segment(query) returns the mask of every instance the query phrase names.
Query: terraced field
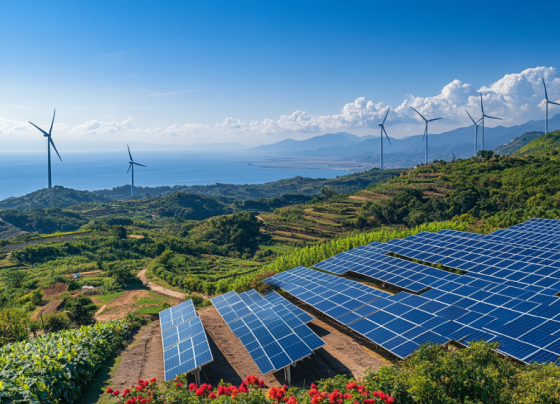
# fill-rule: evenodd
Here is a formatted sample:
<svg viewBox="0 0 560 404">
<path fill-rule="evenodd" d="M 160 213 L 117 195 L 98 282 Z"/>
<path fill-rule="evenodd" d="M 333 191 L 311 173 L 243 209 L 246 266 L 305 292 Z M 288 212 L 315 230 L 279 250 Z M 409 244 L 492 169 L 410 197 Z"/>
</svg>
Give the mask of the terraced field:
<svg viewBox="0 0 560 404">
<path fill-rule="evenodd" d="M 265 228 L 272 236 L 275 241 L 301 245 L 312 244 L 325 241 L 339 235 L 351 232 L 353 228 L 351 224 L 356 219 L 363 202 L 345 198 L 339 199 L 334 202 L 322 202 L 311 205 L 301 205 L 278 209 L 269 214 L 261 214 L 262 219 L 265 223 Z"/>
</svg>

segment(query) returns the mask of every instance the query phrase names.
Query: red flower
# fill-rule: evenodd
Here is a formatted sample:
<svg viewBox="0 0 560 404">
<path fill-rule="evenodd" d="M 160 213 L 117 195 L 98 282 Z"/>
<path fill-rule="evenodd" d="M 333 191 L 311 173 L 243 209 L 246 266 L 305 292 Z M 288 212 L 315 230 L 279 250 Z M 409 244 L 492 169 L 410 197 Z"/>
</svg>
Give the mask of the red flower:
<svg viewBox="0 0 560 404">
<path fill-rule="evenodd" d="M 218 398 L 217 397 L 216 393 L 212 392 L 209 394 L 209 398 L 212 399 Z"/>
<path fill-rule="evenodd" d="M 119 394 L 119 390 L 117 389 L 115 390 L 114 390 L 112 394 L 115 396 L 118 396 Z"/>
<path fill-rule="evenodd" d="M 277 404 L 284 398 L 285 390 L 286 385 L 283 388 L 271 387 L 267 393 L 266 394 L 267 398 L 271 399 L 272 400 L 276 400 Z"/>
<path fill-rule="evenodd" d="M 394 402 L 394 398 L 392 396 L 388 396 L 387 394 L 385 401 L 388 404 L 392 404 Z"/>
<path fill-rule="evenodd" d="M 347 383 L 346 388 L 347 390 L 351 390 L 355 388 L 357 388 L 357 384 L 355 382 L 351 381 L 352 382 Z"/>
<path fill-rule="evenodd" d="M 108 387 L 106 391 L 107 394 L 111 394 L 113 391 L 111 387 Z"/>
<path fill-rule="evenodd" d="M 175 387 L 182 387 L 183 385 L 183 383 L 181 382 L 179 382 L 175 384 Z"/>
<path fill-rule="evenodd" d="M 345 393 L 344 395 L 344 399 L 349 399 L 353 398 L 353 395 L 348 393 Z"/>
<path fill-rule="evenodd" d="M 130 391 L 129 389 L 125 389 L 123 392 L 122 397 L 126 397 L 130 392 Z"/>
<path fill-rule="evenodd" d="M 153 383 L 157 381 L 157 380 L 155 377 L 151 379 L 150 382 Z"/>
<path fill-rule="evenodd" d="M 311 385 L 312 390 L 314 388 L 316 388 L 316 386 L 313 382 Z"/>
<path fill-rule="evenodd" d="M 189 390 L 192 391 L 198 390 L 197 389 L 197 385 L 195 383 L 191 383 L 189 386 Z"/>
<path fill-rule="evenodd" d="M 138 391 L 142 391 L 143 387 L 139 385 L 134 388 Z"/>
</svg>

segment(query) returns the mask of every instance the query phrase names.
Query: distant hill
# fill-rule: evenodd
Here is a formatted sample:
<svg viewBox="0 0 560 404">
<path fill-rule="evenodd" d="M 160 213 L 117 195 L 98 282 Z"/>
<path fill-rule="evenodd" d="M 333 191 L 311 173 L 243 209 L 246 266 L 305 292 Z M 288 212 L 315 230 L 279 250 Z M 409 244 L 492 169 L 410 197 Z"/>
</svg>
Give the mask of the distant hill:
<svg viewBox="0 0 560 404">
<path fill-rule="evenodd" d="M 85 202 L 95 202 L 97 203 L 110 202 L 111 199 L 93 192 L 76 190 L 60 186 L 56 186 L 50 189 L 42 189 L 20 197 L 13 197 L 0 201 L 0 209 L 7 209 L 28 210 L 46 208 L 63 208 Z"/>
<path fill-rule="evenodd" d="M 511 154 L 520 156 L 525 155 L 544 155 L 548 153 L 556 153 L 556 154 L 560 152 L 560 130 L 556 130 L 545 135 L 541 136 L 527 144 L 513 153 Z"/>
<path fill-rule="evenodd" d="M 536 131 L 527 132 L 511 141 L 494 149 L 495 154 L 510 154 L 523 147 L 530 142 L 538 138 L 544 134 L 544 132 Z"/>
<path fill-rule="evenodd" d="M 279 197 L 288 194 L 318 195 L 324 187 L 331 187 L 339 193 L 351 193 L 365 188 L 370 185 L 388 180 L 400 174 L 401 170 L 384 170 L 374 169 L 358 173 L 343 175 L 337 178 L 327 179 L 316 179 L 304 177 L 297 177 L 261 184 L 248 184 L 244 185 L 222 184 L 187 186 L 135 187 L 136 197 L 130 198 L 130 185 L 95 191 L 79 191 L 59 186 L 49 189 L 44 189 L 19 197 L 13 197 L 0 201 L 0 209 L 15 209 L 23 211 L 35 209 L 50 208 L 65 208 L 80 204 L 85 210 L 88 204 L 94 206 L 101 203 L 107 203 L 119 200 L 144 199 L 147 194 L 151 197 L 171 194 L 179 192 L 209 196 L 215 200 L 230 206 L 236 200 L 243 200 Z M 255 206 L 264 204 L 270 207 L 278 203 L 284 207 L 288 202 L 285 197 L 273 202 L 255 201 Z M 176 199 L 174 203 L 169 201 L 162 204 L 175 204 L 175 208 L 181 207 L 182 200 Z M 206 204 L 212 216 L 214 208 L 210 207 L 211 201 L 199 201 L 202 205 Z M 153 206 L 154 210 L 160 207 Z"/>
<path fill-rule="evenodd" d="M 260 184 L 252 184 L 238 185 L 217 183 L 210 185 L 146 187 L 135 187 L 136 194 L 140 196 L 147 194 L 155 196 L 181 191 L 217 197 L 227 197 L 242 200 L 264 198 L 272 198 L 287 194 L 303 194 L 312 195 L 320 193 L 321 189 L 326 186 L 330 186 L 339 193 L 349 193 L 365 188 L 370 184 L 385 181 L 399 174 L 402 170 L 384 170 L 375 169 L 352 174 L 343 175 L 337 178 L 327 179 L 315 179 L 301 176 Z M 93 191 L 97 194 L 115 200 L 121 200 L 130 199 L 130 185 L 110 189 Z"/>
<path fill-rule="evenodd" d="M 271 145 L 257 147 L 250 150 L 294 157 L 304 158 L 332 158 L 378 164 L 380 153 L 379 137 L 373 136 L 357 137 L 343 132 L 336 134 L 329 134 L 314 137 L 305 141 L 297 141 L 290 139 Z M 429 160 L 451 160 L 452 154 L 457 158 L 466 158 L 473 155 L 474 143 L 474 126 L 469 126 L 438 134 L 429 134 Z M 424 160 L 424 153 L 422 141 L 422 134 L 398 139 L 391 138 L 391 145 L 387 144 L 384 150 L 384 163 L 386 167 L 396 168 L 413 166 Z M 533 120 L 523 124 L 510 127 L 499 126 L 491 128 L 485 128 L 485 149 L 492 150 L 509 142 L 529 132 L 538 132 L 544 130 L 544 120 Z M 560 113 L 549 119 L 549 128 L 555 130 L 560 128 Z M 481 135 L 479 130 L 479 145 Z"/>
<path fill-rule="evenodd" d="M 363 141 L 373 137 L 371 136 L 360 137 L 344 132 L 339 132 L 339 133 L 320 135 L 305 140 L 299 141 L 292 139 L 288 139 L 269 145 L 264 145 L 249 149 L 250 152 L 281 154 L 288 154 L 305 151 L 317 150 L 322 148 L 335 147 L 346 147 L 358 144 Z"/>
</svg>

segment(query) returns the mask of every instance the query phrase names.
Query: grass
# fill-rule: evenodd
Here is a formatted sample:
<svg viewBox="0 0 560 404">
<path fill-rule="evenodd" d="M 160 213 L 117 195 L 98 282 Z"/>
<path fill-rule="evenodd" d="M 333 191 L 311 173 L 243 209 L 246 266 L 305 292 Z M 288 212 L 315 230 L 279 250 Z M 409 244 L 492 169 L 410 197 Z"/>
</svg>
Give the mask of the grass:
<svg viewBox="0 0 560 404">
<path fill-rule="evenodd" d="M 321 212 L 317 212 L 312 209 L 304 209 L 304 212 L 309 215 L 327 218 L 332 219 L 346 219 L 348 215 L 343 215 L 333 214 Z"/>
<path fill-rule="evenodd" d="M 307 219 L 311 221 L 315 222 L 319 224 L 328 225 L 326 226 L 342 227 L 342 224 L 339 223 L 329 222 L 312 217 L 309 217 L 303 216 Z"/>
<path fill-rule="evenodd" d="M 122 356 L 120 355 L 115 358 L 112 358 L 106 361 L 98 371 L 93 379 L 88 385 L 83 395 L 77 400 L 76 404 L 113 404 L 114 402 L 107 393 L 105 394 L 107 387 L 113 387 L 111 380 L 122 361 Z"/>
<path fill-rule="evenodd" d="M 134 312 L 136 314 L 148 314 L 153 315 L 157 314 L 163 310 L 163 306 L 159 305 L 155 307 L 144 307 L 139 309 Z"/>
<path fill-rule="evenodd" d="M 111 293 L 108 293 L 100 295 L 95 296 L 95 300 L 96 300 L 102 305 L 108 304 L 111 301 L 117 297 L 123 294 L 125 292 L 115 292 Z"/>
</svg>

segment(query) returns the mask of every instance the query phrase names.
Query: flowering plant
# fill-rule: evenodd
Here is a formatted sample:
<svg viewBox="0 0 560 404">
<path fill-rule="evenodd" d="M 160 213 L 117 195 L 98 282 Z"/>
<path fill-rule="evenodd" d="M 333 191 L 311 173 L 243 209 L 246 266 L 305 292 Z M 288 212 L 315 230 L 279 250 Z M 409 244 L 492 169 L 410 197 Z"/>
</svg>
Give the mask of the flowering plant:
<svg viewBox="0 0 560 404">
<path fill-rule="evenodd" d="M 251 374 L 238 386 L 222 383 L 216 388 L 206 383 L 199 385 L 192 383 L 188 384 L 185 376 L 178 377 L 172 381 L 166 382 L 159 387 L 155 378 L 150 380 L 138 380 L 138 384 L 122 391 L 109 388 L 105 392 L 122 404 L 192 404 L 228 403 L 245 404 L 344 404 L 390 404 L 395 401 L 392 397 L 380 391 L 368 391 L 364 385 L 360 385 L 353 381 L 348 382 L 345 387 L 330 389 L 328 385 L 317 386 L 313 383 L 310 390 L 304 390 L 293 388 L 288 389 L 288 386 L 266 388 L 264 381 Z"/>
</svg>

